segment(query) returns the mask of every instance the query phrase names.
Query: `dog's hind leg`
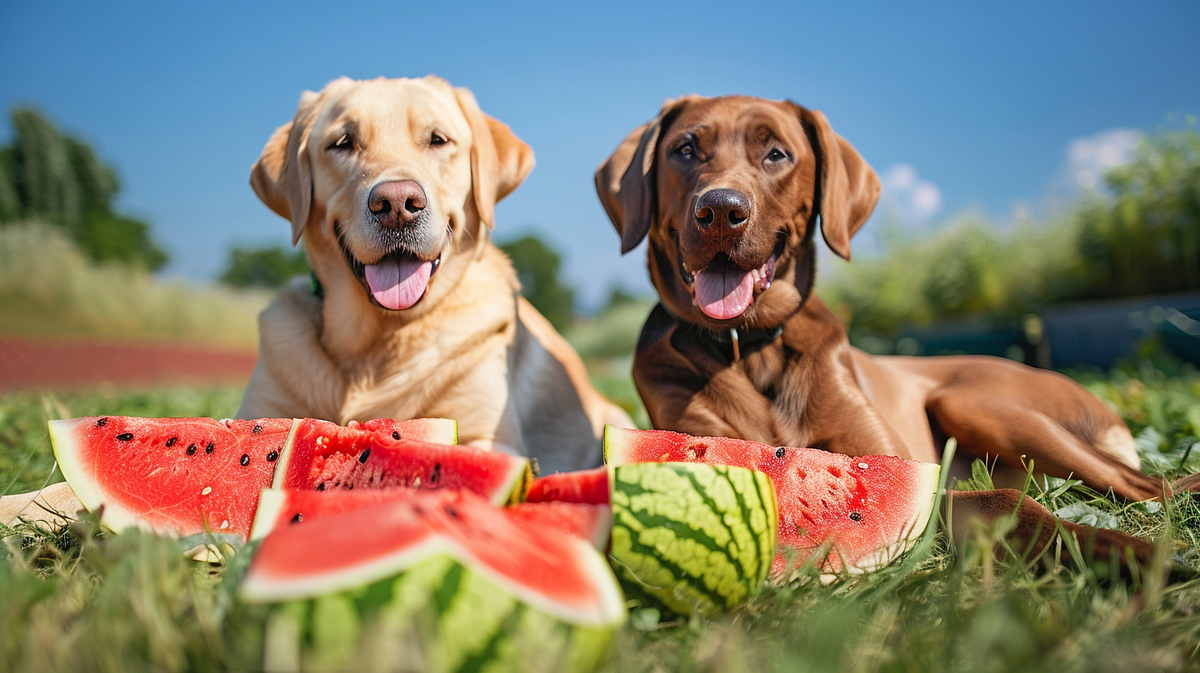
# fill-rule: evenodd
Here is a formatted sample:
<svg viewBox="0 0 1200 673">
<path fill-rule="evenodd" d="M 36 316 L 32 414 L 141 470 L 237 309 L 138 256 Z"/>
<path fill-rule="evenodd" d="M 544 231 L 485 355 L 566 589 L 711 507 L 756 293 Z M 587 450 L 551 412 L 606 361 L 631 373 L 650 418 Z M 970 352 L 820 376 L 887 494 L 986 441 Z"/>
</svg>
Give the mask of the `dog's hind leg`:
<svg viewBox="0 0 1200 673">
<path fill-rule="evenodd" d="M 1171 489 L 1163 480 L 1144 474 L 1110 454 L 1084 442 L 1045 413 L 1002 396 L 980 392 L 978 388 L 963 386 L 948 386 L 931 395 L 926 407 L 945 434 L 956 438 L 963 453 L 978 457 L 995 456 L 1012 465 L 1020 466 L 1031 460 L 1035 470 L 1059 477 L 1073 477 L 1100 491 L 1111 490 L 1119 496 L 1131 500 L 1146 500 L 1171 494 Z"/>
</svg>

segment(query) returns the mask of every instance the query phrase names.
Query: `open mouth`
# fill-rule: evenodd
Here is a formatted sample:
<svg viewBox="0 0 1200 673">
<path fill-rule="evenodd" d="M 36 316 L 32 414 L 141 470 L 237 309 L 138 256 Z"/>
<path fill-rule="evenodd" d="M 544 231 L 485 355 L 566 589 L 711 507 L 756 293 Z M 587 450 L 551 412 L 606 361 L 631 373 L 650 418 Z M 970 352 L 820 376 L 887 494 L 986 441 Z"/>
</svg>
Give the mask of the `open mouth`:
<svg viewBox="0 0 1200 673">
<path fill-rule="evenodd" d="M 729 320 L 741 316 L 750 306 L 758 295 L 770 287 L 778 259 L 782 251 L 785 239 L 781 237 L 770 257 L 761 266 L 747 270 L 740 267 L 727 254 L 719 253 L 702 269 L 689 272 L 682 264 L 680 269 L 683 280 L 693 287 L 693 302 L 705 315 L 716 320 Z"/>
<path fill-rule="evenodd" d="M 442 255 L 432 260 L 424 260 L 407 250 L 399 249 L 386 254 L 376 262 L 367 265 L 360 261 L 342 244 L 342 250 L 353 273 L 367 291 L 373 303 L 381 308 L 391 310 L 404 310 L 416 305 L 426 293 L 430 283 L 440 266 Z"/>
</svg>

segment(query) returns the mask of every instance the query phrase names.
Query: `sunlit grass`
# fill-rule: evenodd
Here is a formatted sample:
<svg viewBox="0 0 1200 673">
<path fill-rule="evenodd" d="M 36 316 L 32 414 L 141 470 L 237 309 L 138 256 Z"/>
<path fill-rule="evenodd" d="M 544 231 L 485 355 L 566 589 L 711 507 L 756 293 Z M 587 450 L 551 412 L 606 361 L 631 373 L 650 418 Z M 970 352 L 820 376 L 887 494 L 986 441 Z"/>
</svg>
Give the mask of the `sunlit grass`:
<svg viewBox="0 0 1200 673">
<path fill-rule="evenodd" d="M 751 671 L 1028 671 L 1067 672 L 1188 670 L 1200 667 L 1200 579 L 1165 584 L 1156 575 L 1109 582 L 1106 564 L 1074 570 L 1054 562 L 1080 552 L 1067 544 L 1052 549 L 1031 568 L 1007 550 L 998 559 L 990 552 L 1003 532 L 983 528 L 966 535 L 966 548 L 954 549 L 946 536 L 935 537 L 932 547 L 869 575 L 825 586 L 810 575 L 784 586 L 767 589 L 743 608 L 717 619 L 679 620 L 638 608 L 618 637 L 607 671 Z M 0 531 L 8 546 L 0 550 L 0 653 L 4 671 L 162 671 L 259 670 L 266 611 L 237 602 L 233 591 L 249 554 L 233 554 L 229 567 L 187 561 L 175 542 L 141 534 L 99 535 L 93 522 L 83 521 L 53 535 L 25 527 Z M 236 407 L 241 391 L 223 388 L 83 393 L 50 397 L 27 392 L 0 397 L 0 488 L 11 481 L 18 492 L 53 479 L 44 419 L 59 415 L 112 414 L 229 416 Z M 1093 515 L 1102 524 L 1157 540 L 1167 555 L 1186 565 L 1200 564 L 1200 503 L 1188 495 L 1162 504 L 1120 503 L 1070 481 L 1037 479 L 1028 485 L 1030 496 L 1074 519 Z M 1155 451 L 1169 464 L 1177 464 L 1200 439 L 1189 410 L 1200 402 L 1195 374 L 1145 380 L 1131 373 L 1087 378 L 1088 387 L 1113 403 L 1138 435 L 1144 458 Z M 1146 439 L 1151 429 L 1164 440 L 1155 444 Z"/>
</svg>

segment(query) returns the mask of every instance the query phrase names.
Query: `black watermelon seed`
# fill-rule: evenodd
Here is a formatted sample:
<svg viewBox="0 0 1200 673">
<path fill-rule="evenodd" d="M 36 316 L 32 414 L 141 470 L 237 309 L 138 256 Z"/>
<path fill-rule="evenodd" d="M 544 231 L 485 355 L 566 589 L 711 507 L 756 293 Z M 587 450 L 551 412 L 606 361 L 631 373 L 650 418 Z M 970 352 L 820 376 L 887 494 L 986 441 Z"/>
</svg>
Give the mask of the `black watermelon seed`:
<svg viewBox="0 0 1200 673">
<path fill-rule="evenodd" d="M 393 431 L 392 434 L 393 439 L 398 440 L 402 439 L 401 438 L 401 434 L 397 431 Z"/>
<path fill-rule="evenodd" d="M 257 424 L 253 426 L 252 432 L 253 434 L 257 434 L 261 433 L 263 428 L 262 428 L 261 424 Z"/>
<path fill-rule="evenodd" d="M 447 514 L 456 519 L 460 518 L 457 512 L 452 506 L 445 506 L 445 510 Z"/>
<path fill-rule="evenodd" d="M 117 440 L 122 441 L 129 441 L 133 439 L 133 433 L 126 433 L 118 434 L 116 437 Z"/>
<path fill-rule="evenodd" d="M 209 442 L 206 447 L 205 449 L 205 453 L 208 454 L 214 453 L 213 452 L 215 448 L 213 443 Z"/>
<path fill-rule="evenodd" d="M 266 460 L 269 462 L 274 462 L 278 457 L 278 451 L 272 451 L 267 455 Z"/>
<path fill-rule="evenodd" d="M 782 459 L 785 454 L 785 447 L 778 447 L 775 452 L 775 457 L 778 459 Z"/>
<path fill-rule="evenodd" d="M 187 455 L 194 455 L 197 451 L 198 448 L 196 444 L 192 444 L 188 446 L 186 451 Z"/>
<path fill-rule="evenodd" d="M 316 490 L 319 491 L 324 491 L 326 486 L 325 482 L 321 482 L 318 486 Z"/>
<path fill-rule="evenodd" d="M 240 460 L 240 464 L 243 466 L 248 466 L 250 461 L 250 456 L 249 458 L 248 454 L 243 454 L 243 455 Z"/>
<path fill-rule="evenodd" d="M 174 446 L 178 441 L 178 437 L 172 437 L 167 440 L 165 446 L 169 448 Z"/>
<path fill-rule="evenodd" d="M 97 427 L 102 427 L 106 425 L 108 420 L 107 417 L 103 417 L 99 419 L 98 419 L 96 423 Z"/>
<path fill-rule="evenodd" d="M 358 462 L 360 462 L 360 464 L 365 463 L 368 459 L 372 450 L 368 448 L 362 452 L 358 458 Z"/>
<path fill-rule="evenodd" d="M 303 518 L 301 513 L 296 513 L 292 518 L 290 522 L 294 524 L 302 522 Z"/>
<path fill-rule="evenodd" d="M 435 463 L 435 465 L 430 476 L 428 480 L 429 485 L 432 486 L 436 484 L 440 477 L 440 474 L 442 470 L 442 467 L 440 463 Z"/>
<path fill-rule="evenodd" d="M 850 519 L 854 521 L 860 521 L 862 518 L 861 514 L 855 511 L 851 511 L 849 515 Z"/>
</svg>

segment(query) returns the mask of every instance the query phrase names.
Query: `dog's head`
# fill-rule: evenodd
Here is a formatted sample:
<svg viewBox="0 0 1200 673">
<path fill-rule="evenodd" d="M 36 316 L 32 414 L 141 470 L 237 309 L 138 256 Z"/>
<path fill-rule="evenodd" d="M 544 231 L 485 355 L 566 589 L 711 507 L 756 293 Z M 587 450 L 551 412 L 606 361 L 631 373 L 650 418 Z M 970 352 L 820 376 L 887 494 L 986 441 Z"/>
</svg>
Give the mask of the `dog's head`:
<svg viewBox="0 0 1200 673">
<path fill-rule="evenodd" d="M 533 152 L 504 125 L 481 112 L 472 94 L 433 76 L 420 79 L 335 80 L 319 92 L 304 92 L 294 120 L 276 129 L 253 168 L 250 183 L 262 202 L 292 223 L 293 244 L 303 238 L 309 261 L 328 294 L 360 302 L 388 315 L 413 317 L 428 310 L 455 285 L 469 263 L 479 252 L 493 223 L 495 204 L 518 186 L 533 168 Z"/>
<path fill-rule="evenodd" d="M 825 241 L 840 257 L 850 258 L 850 239 L 872 213 L 881 189 L 877 176 L 850 144 L 833 132 L 823 114 L 792 103 L 739 96 L 712 98 L 691 96 L 667 102 L 654 120 L 634 130 L 595 174 L 601 201 L 621 237 L 623 252 L 628 252 L 648 236 L 651 279 L 667 308 L 682 319 L 711 328 L 777 326 L 800 307 L 811 290 L 815 249 L 812 238 L 818 215 Z"/>
</svg>

